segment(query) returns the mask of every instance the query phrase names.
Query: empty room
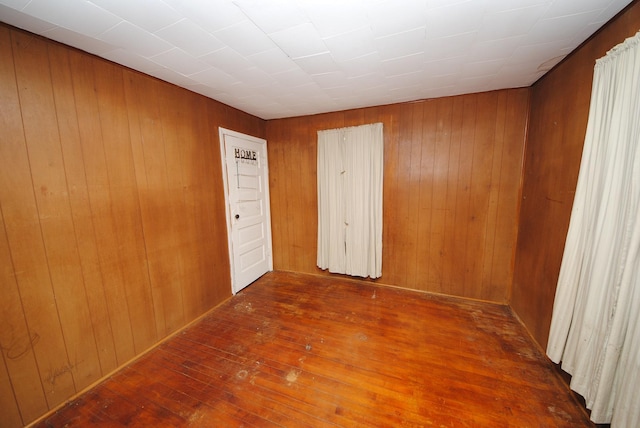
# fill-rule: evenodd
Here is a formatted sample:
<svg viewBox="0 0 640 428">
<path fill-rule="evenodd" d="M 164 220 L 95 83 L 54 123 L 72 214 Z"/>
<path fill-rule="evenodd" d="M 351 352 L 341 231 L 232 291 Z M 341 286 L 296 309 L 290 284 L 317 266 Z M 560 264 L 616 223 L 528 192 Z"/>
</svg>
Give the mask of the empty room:
<svg viewBox="0 0 640 428">
<path fill-rule="evenodd" d="M 635 0 L 0 0 L 0 428 L 89 426 L 246 427 L 640 427 L 640 177 L 640 2 Z"/>
</svg>

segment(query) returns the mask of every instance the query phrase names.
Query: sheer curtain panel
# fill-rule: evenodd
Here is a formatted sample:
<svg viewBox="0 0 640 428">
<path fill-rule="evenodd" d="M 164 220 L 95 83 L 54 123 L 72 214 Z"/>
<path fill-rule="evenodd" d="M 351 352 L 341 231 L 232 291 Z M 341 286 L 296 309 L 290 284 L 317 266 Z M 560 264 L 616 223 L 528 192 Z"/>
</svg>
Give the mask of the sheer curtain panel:
<svg viewBox="0 0 640 428">
<path fill-rule="evenodd" d="M 353 127 L 318 131 L 317 185 L 318 189 L 318 235 L 317 264 L 320 268 L 331 272 L 363 277 L 379 278 L 382 273 L 382 227 L 383 127 L 382 123 Z"/>
<path fill-rule="evenodd" d="M 640 313 L 640 47 L 640 32 L 616 47 L 596 62 L 588 122 L 579 175 L 555 298 L 547 353 L 554 362 L 562 362 L 562 368 L 572 375 L 571 388 L 584 397 L 595 423 L 611 423 L 613 427 L 640 427 Z"/>
</svg>

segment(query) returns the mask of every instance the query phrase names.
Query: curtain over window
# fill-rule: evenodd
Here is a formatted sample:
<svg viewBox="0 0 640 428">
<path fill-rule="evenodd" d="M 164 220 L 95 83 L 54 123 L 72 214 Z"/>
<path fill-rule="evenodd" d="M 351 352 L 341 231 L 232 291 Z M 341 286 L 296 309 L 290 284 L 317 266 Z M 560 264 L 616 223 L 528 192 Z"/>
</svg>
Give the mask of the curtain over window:
<svg viewBox="0 0 640 428">
<path fill-rule="evenodd" d="M 617 46 L 596 62 L 588 123 L 576 192 L 556 293 L 547 353 L 554 362 L 562 362 L 562 368 L 572 375 L 571 388 L 584 397 L 593 421 L 621 427 L 640 426 L 640 400 L 637 395 L 640 381 L 640 33 Z"/>
<path fill-rule="evenodd" d="M 363 277 L 378 278 L 382 273 L 382 225 L 383 149 L 383 128 L 382 123 L 330 130 L 318 131 L 318 242 L 317 265 L 321 268 L 331 272 Z"/>
</svg>

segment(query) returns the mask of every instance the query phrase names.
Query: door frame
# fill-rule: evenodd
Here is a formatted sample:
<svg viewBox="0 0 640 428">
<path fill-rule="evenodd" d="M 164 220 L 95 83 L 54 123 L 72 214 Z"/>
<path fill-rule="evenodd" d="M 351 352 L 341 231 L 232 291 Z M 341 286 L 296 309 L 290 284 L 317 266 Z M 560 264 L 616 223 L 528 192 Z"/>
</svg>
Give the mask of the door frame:
<svg viewBox="0 0 640 428">
<path fill-rule="evenodd" d="M 228 175 L 226 157 L 226 152 L 225 135 L 248 140 L 255 143 L 262 144 L 264 148 L 264 169 L 265 187 L 264 191 L 265 199 L 265 206 L 266 236 L 268 255 L 268 271 L 273 271 L 272 239 L 270 211 L 269 178 L 267 148 L 267 140 L 221 127 L 219 127 L 219 139 L 221 158 L 225 205 L 225 214 L 227 230 L 227 238 L 230 266 L 231 288 L 233 296 L 243 288 L 237 289 L 237 285 L 235 275 L 234 255 L 233 248 L 233 236 L 232 231 L 233 221 L 229 198 Z"/>
</svg>

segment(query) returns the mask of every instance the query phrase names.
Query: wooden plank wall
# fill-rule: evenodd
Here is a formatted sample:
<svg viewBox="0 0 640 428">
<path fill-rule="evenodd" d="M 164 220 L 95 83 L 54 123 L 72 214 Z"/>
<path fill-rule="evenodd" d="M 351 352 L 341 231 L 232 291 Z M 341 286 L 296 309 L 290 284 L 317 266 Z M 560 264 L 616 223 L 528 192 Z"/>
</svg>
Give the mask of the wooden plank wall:
<svg viewBox="0 0 640 428">
<path fill-rule="evenodd" d="M 0 426 L 22 426 L 48 411 L 169 335 L 230 296 L 230 279 L 218 137 L 218 125 L 265 138 L 265 122 L 206 98 L 28 33 L 0 24 L 0 280 Z"/>
<path fill-rule="evenodd" d="M 267 130 L 275 269 L 308 273 L 324 273 L 316 267 L 317 224 L 316 157 L 318 130 L 382 122 L 384 130 L 383 273 L 378 283 L 505 303 L 509 298 L 516 239 L 523 155 L 529 99 L 528 89 L 513 89 L 295 118 L 267 121 Z"/>
<path fill-rule="evenodd" d="M 636 33 L 640 28 L 640 2 L 636 1 L 588 42 L 575 51 L 570 57 L 532 86 L 530 127 L 527 145 L 519 235 L 511 305 L 541 346 L 546 347 L 557 283 L 578 175 L 587 122 L 595 60 L 605 55 L 608 50 Z"/>
</svg>

